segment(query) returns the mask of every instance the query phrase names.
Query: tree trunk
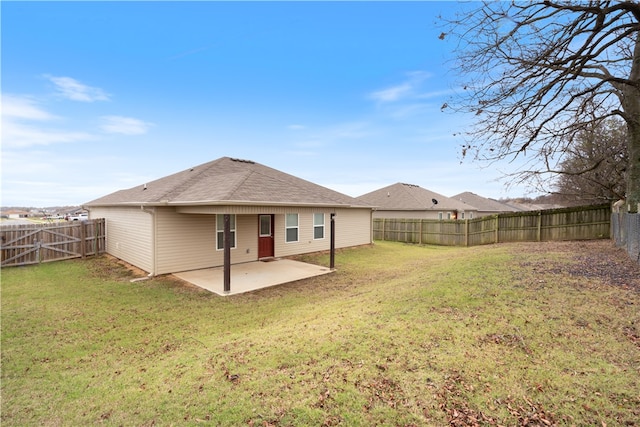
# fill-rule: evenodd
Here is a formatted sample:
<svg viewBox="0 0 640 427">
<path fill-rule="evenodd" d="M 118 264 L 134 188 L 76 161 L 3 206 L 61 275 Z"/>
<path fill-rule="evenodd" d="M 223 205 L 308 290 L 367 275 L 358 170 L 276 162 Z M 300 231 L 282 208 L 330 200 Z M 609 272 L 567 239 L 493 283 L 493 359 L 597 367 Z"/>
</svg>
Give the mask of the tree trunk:
<svg viewBox="0 0 640 427">
<path fill-rule="evenodd" d="M 627 189 L 626 193 L 627 209 L 631 212 L 636 213 L 640 211 L 640 126 L 636 121 L 636 126 L 630 125 L 629 128 L 628 146 L 629 162 L 627 169 Z M 640 98 L 640 92 L 637 96 Z"/>
<path fill-rule="evenodd" d="M 628 128 L 628 150 L 627 181 L 626 202 L 628 211 L 636 213 L 640 210 L 640 119 L 640 33 L 638 33 L 633 53 L 631 69 L 629 80 L 636 85 L 628 84 L 624 85 L 623 92 L 622 106 L 624 111 L 624 115 Z"/>
</svg>

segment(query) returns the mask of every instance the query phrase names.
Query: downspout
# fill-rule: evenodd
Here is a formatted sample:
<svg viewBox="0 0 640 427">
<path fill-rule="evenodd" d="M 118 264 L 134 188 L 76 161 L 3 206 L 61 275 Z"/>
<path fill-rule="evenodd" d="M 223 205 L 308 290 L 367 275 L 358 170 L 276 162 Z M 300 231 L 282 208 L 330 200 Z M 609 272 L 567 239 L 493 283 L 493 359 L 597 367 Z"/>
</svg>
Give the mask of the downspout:
<svg viewBox="0 0 640 427">
<path fill-rule="evenodd" d="M 370 244 L 374 244 L 374 210 L 376 209 L 371 209 L 370 212 Z"/>
<path fill-rule="evenodd" d="M 156 211 L 156 207 L 145 208 L 143 204 L 140 207 L 142 212 L 150 214 L 152 219 L 151 233 L 152 263 L 151 271 L 148 275 L 148 277 L 152 277 L 156 275 L 157 271 L 157 257 L 156 238 L 157 230 Z"/>
</svg>

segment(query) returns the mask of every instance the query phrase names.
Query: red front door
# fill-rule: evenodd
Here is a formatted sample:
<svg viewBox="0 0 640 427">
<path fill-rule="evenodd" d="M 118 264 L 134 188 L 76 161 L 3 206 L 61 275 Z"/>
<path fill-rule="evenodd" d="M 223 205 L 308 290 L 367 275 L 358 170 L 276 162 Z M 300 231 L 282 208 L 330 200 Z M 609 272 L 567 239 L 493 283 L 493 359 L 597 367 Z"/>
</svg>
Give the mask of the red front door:
<svg viewBox="0 0 640 427">
<path fill-rule="evenodd" d="M 258 254 L 258 258 L 265 258 L 274 256 L 274 245 L 273 222 L 273 215 L 259 215 L 259 231 Z"/>
</svg>

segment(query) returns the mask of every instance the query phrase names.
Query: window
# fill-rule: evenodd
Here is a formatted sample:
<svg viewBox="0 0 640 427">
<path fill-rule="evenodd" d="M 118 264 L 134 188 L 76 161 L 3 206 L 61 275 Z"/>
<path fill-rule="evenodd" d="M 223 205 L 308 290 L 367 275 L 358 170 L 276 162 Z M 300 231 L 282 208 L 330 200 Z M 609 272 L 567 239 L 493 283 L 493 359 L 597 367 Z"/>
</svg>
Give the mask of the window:
<svg viewBox="0 0 640 427">
<path fill-rule="evenodd" d="M 260 237 L 267 237 L 271 236 L 271 216 L 269 215 L 260 215 Z"/>
<path fill-rule="evenodd" d="M 286 214 L 285 225 L 285 242 L 298 242 L 298 233 L 299 229 L 298 222 L 298 214 Z"/>
<path fill-rule="evenodd" d="M 216 217 L 216 247 L 218 251 L 224 249 L 224 215 L 219 213 Z M 236 215 L 230 215 L 231 249 L 236 247 Z"/>
<path fill-rule="evenodd" d="M 461 212 L 460 215 L 460 219 L 465 219 L 465 212 Z"/>
<path fill-rule="evenodd" d="M 443 212 L 439 212 L 438 215 L 438 219 L 441 220 L 443 219 Z"/>
<path fill-rule="evenodd" d="M 314 235 L 314 239 L 324 239 L 325 219 L 324 220 L 325 216 L 324 213 L 314 213 L 313 216 Z"/>
</svg>

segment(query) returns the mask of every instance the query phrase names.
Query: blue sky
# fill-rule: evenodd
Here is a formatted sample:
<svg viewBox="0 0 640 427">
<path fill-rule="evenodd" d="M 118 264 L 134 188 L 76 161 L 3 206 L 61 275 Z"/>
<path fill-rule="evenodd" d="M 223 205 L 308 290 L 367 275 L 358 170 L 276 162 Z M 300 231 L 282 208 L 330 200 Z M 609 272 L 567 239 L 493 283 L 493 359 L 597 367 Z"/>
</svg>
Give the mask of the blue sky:
<svg viewBox="0 0 640 427">
<path fill-rule="evenodd" d="M 36 206 L 75 205 L 225 156 L 249 159 L 356 197 L 399 181 L 414 184 L 448 196 L 467 191 L 494 198 L 522 196 L 526 190 L 506 187 L 496 179 L 511 166 L 507 163 L 488 169 L 460 157 L 461 138 L 456 136 L 468 119 L 439 110 L 455 88 L 455 74 L 447 67 L 454 47 L 439 38 L 438 15 L 452 15 L 462 6 L 451 2 L 2 2 L 2 206 Z"/>
</svg>

